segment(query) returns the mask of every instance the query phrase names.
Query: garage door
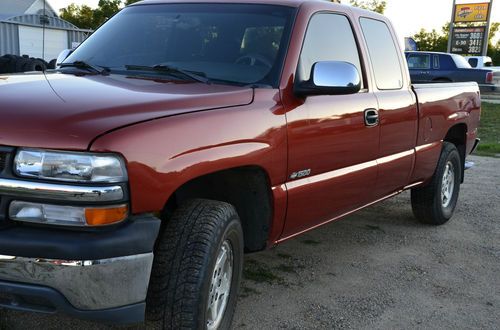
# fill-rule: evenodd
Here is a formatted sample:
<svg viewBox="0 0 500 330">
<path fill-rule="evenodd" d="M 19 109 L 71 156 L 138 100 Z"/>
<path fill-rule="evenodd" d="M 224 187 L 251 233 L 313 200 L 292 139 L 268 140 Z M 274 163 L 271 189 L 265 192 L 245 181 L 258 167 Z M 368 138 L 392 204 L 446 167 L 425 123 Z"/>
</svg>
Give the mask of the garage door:
<svg viewBox="0 0 500 330">
<path fill-rule="evenodd" d="M 19 26 L 19 33 L 20 55 L 28 55 L 31 57 L 42 58 L 43 40 L 43 29 L 41 28 L 23 26 Z M 57 57 L 61 51 L 68 48 L 68 39 L 67 32 L 62 30 L 46 29 L 45 32 L 45 54 L 44 58 L 47 62 Z"/>
</svg>

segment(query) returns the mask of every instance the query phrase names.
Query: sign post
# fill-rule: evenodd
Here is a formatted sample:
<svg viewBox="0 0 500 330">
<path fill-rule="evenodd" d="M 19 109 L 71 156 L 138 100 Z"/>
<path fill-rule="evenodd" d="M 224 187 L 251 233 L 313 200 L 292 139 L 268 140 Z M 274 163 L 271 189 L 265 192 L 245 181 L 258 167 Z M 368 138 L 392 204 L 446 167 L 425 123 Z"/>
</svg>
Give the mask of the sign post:
<svg viewBox="0 0 500 330">
<path fill-rule="evenodd" d="M 454 0 L 453 5 L 452 16 L 448 41 L 448 52 L 463 55 L 483 56 L 487 54 L 489 29 L 490 23 L 491 11 L 493 4 L 493 0 L 477 3 L 467 3 L 457 4 Z"/>
<path fill-rule="evenodd" d="M 487 54 L 489 37 L 489 33 L 491 20 L 491 12 L 493 5 L 493 0 L 490 0 L 487 16 L 486 34 L 486 41 L 484 45 L 483 54 L 483 56 L 486 56 Z"/>
<path fill-rule="evenodd" d="M 453 33 L 454 25 L 454 21 L 456 6 L 456 0 L 453 0 L 453 6 L 449 27 L 449 34 L 448 41 L 447 52 L 450 53 L 451 51 L 452 33 Z"/>
</svg>

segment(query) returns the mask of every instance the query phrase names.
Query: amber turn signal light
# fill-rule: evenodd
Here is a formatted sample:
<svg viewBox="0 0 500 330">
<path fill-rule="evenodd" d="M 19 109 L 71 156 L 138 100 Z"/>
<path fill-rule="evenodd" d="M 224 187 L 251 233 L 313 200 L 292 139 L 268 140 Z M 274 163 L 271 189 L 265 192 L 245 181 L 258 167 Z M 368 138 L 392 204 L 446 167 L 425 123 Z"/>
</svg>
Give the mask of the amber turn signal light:
<svg viewBox="0 0 500 330">
<path fill-rule="evenodd" d="M 93 208 L 85 208 L 85 216 L 87 225 L 92 226 L 100 226 L 113 224 L 124 220 L 128 215 L 128 205 L 121 205 L 115 207 Z"/>
</svg>

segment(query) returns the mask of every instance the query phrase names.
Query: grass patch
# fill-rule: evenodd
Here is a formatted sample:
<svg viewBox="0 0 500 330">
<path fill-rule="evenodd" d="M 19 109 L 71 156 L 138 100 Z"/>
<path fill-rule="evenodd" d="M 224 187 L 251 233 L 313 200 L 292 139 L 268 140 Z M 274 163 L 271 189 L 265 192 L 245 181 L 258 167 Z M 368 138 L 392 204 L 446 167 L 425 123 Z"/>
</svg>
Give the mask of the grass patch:
<svg viewBox="0 0 500 330">
<path fill-rule="evenodd" d="M 476 154 L 483 156 L 500 157 L 500 104 L 482 103 L 481 123 L 479 129 L 479 138 L 481 138 L 481 142 L 476 150 Z"/>
<path fill-rule="evenodd" d="M 291 255 L 284 253 L 278 253 L 277 256 L 283 259 L 285 259 L 289 260 L 293 258 Z"/>
<path fill-rule="evenodd" d="M 241 297 L 245 298 L 250 296 L 251 295 L 259 295 L 261 294 L 260 291 L 259 291 L 255 289 L 250 287 L 242 286 L 241 288 L 240 297 Z"/>
<path fill-rule="evenodd" d="M 321 244 L 321 242 L 315 240 L 309 239 L 305 240 L 303 240 L 302 243 L 308 245 L 313 245 L 313 246 Z"/>
<path fill-rule="evenodd" d="M 273 273 L 268 267 L 257 262 L 253 260 L 247 260 L 244 267 L 243 274 L 244 278 L 252 281 L 256 283 L 266 283 L 271 284 L 275 283 L 282 284 L 285 282 L 283 278 Z"/>
<path fill-rule="evenodd" d="M 287 273 L 296 273 L 295 267 L 294 267 L 290 265 L 282 264 L 277 267 L 277 268 L 279 271 Z"/>
</svg>

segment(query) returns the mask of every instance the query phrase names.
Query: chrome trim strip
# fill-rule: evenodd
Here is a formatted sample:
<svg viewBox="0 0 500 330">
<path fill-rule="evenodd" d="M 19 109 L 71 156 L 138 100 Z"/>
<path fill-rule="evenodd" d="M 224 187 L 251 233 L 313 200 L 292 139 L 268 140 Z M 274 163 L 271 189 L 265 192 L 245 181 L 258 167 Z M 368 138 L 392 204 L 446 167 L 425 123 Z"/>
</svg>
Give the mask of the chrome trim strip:
<svg viewBox="0 0 500 330">
<path fill-rule="evenodd" d="M 15 196 L 34 197 L 62 201 L 100 202 L 118 201 L 124 199 L 124 193 L 122 187 L 117 185 L 104 187 L 92 186 L 85 186 L 61 184 L 50 184 L 41 182 L 25 181 L 0 178 L 0 194 Z"/>
<path fill-rule="evenodd" d="M 106 309 L 138 303 L 145 301 L 153 260 L 153 252 L 141 254 L 98 260 L 64 260 L 20 257 L 0 255 L 0 280 L 13 281 L 50 287 L 59 291 L 76 309 L 91 310 Z"/>
<path fill-rule="evenodd" d="M 383 157 L 377 159 L 377 163 L 380 164 L 390 163 L 390 162 L 398 160 L 409 156 L 413 156 L 415 153 L 415 149 L 411 149 L 409 150 L 394 154 Z"/>
<path fill-rule="evenodd" d="M 376 160 L 354 165 L 331 171 L 303 178 L 293 181 L 285 182 L 288 190 L 296 188 L 301 186 L 305 186 L 322 182 L 334 179 L 349 174 L 365 170 L 374 167 L 378 165 Z"/>
</svg>

